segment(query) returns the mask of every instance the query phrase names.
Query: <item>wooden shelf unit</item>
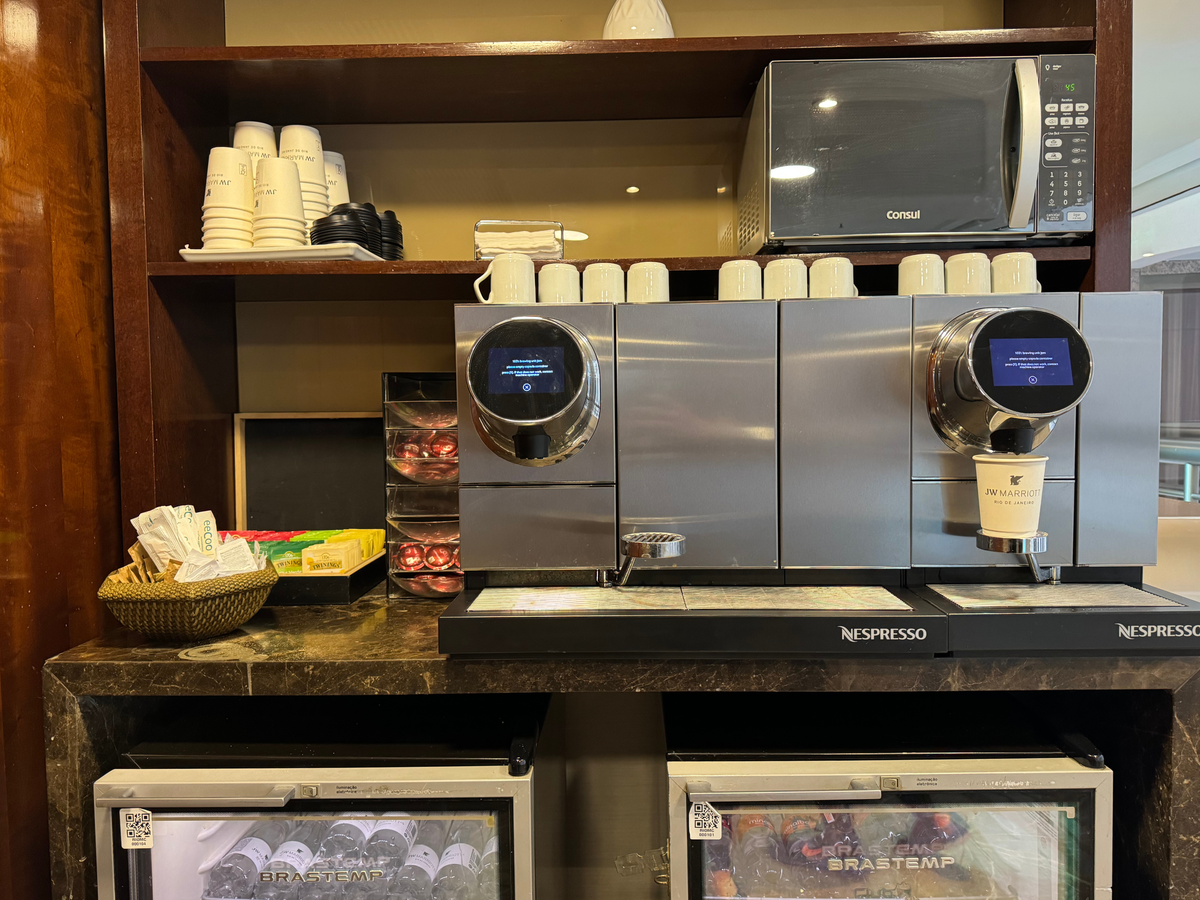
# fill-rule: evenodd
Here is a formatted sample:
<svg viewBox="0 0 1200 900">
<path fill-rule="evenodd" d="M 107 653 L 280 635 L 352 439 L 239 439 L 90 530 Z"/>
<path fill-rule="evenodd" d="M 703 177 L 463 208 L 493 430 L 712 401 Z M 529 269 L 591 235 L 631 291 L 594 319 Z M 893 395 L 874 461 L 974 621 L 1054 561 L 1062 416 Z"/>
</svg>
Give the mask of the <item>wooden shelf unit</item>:
<svg viewBox="0 0 1200 900">
<path fill-rule="evenodd" d="M 199 215 L 208 147 L 227 143 L 230 126 L 240 118 L 339 124 L 647 119 L 740 116 L 767 61 L 778 59 L 1095 52 L 1098 67 L 1096 231 L 1090 246 L 1039 249 L 1046 289 L 1128 289 L 1132 25 L 1129 0 L 1004 0 L 1004 29 L 964 31 L 673 39 L 653 41 L 574 41 L 338 46 L 226 47 L 222 0 L 106 0 L 104 7 L 106 102 L 123 514 L 126 519 L 158 504 L 189 502 L 212 508 L 222 523 L 233 520 L 232 414 L 238 411 L 235 299 L 296 300 L 345 286 L 361 298 L 463 300 L 482 266 L 472 261 L 415 261 L 400 263 L 182 263 L 177 248 L 199 242 Z M 670 259 L 677 296 L 710 296 L 722 257 Z M 868 293 L 886 293 L 902 251 L 851 253 Z"/>
<path fill-rule="evenodd" d="M 334 46 L 154 48 L 141 51 L 141 69 L 163 95 L 203 93 L 206 101 L 224 109 L 230 123 L 245 118 L 337 124 L 597 120 L 726 117 L 741 117 L 766 66 L 772 60 L 871 56 L 992 55 L 1088 52 L 1095 36 L 1091 26 L 964 31 L 640 40 Z"/>
</svg>

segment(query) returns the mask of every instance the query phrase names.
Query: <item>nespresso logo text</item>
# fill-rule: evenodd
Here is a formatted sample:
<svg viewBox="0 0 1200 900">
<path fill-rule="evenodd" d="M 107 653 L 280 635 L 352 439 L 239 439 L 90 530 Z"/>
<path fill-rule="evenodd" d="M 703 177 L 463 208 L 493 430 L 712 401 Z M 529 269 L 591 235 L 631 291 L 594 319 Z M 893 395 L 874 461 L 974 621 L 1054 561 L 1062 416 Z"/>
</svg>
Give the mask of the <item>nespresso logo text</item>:
<svg viewBox="0 0 1200 900">
<path fill-rule="evenodd" d="M 1139 638 L 1167 638 L 1200 637 L 1200 625 L 1126 625 L 1118 624 L 1119 637 L 1131 640 Z"/>
<path fill-rule="evenodd" d="M 882 640 L 887 641 L 902 641 L 923 640 L 927 639 L 927 631 L 923 628 L 850 628 L 843 626 L 839 626 L 842 640 L 854 642 Z"/>
<path fill-rule="evenodd" d="M 259 871 L 259 882 L 303 882 L 312 883 L 355 882 L 372 881 L 378 878 L 382 878 L 386 875 L 382 869 L 328 870 L 319 870 L 311 869 L 306 872 L 268 871 Z"/>
<path fill-rule="evenodd" d="M 920 219 L 921 215 L 921 210 L 901 211 L 888 210 L 886 215 L 889 220 L 906 219 Z"/>
<path fill-rule="evenodd" d="M 946 868 L 955 864 L 955 858 L 949 857 L 925 856 L 927 857 L 880 857 L 875 859 L 867 858 L 858 859 L 853 857 L 844 859 L 830 858 L 826 867 L 831 871 L 871 871 L 889 869 L 933 869 Z"/>
</svg>

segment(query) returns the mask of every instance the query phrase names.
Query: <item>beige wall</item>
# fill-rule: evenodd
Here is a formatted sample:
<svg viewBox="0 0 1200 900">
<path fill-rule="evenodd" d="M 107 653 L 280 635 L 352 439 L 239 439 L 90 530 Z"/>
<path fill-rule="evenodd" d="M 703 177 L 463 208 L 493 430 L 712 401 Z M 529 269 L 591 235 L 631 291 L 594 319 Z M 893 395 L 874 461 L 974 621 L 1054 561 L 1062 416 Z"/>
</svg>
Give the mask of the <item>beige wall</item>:
<svg viewBox="0 0 1200 900">
<path fill-rule="evenodd" d="M 453 371 L 453 303 L 430 301 L 337 301 L 247 302 L 237 304 L 239 403 L 241 412 L 286 411 L 372 411 L 381 409 L 381 373 L 387 371 Z"/>
<path fill-rule="evenodd" d="M 737 138 L 738 118 L 587 122 L 321 126 L 324 147 L 345 154 L 352 200 L 395 210 L 403 226 L 406 259 L 473 259 L 473 225 L 480 219 L 549 219 L 589 235 L 588 241 L 568 246 L 568 256 L 575 258 L 711 255 L 717 253 L 718 234 L 732 216 L 733 190 L 729 188 Z M 631 184 L 641 189 L 636 195 L 625 192 Z"/>
<path fill-rule="evenodd" d="M 518 0 L 506 3 L 490 0 L 352 0 L 331 5 L 327 0 L 226 0 L 227 44 L 235 45 L 310 44 L 600 39 L 610 0 Z M 935 30 L 1002 27 L 1002 0 L 837 0 L 664 0 L 678 37 L 703 36 Z"/>
</svg>

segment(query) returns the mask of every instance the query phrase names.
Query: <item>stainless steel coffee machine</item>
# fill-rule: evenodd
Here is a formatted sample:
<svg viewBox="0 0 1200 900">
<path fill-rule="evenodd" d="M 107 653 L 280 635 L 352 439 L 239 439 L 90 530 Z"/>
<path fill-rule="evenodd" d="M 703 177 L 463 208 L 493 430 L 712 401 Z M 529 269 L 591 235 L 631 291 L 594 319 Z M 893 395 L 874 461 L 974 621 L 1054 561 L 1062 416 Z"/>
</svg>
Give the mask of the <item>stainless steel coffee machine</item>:
<svg viewBox="0 0 1200 900">
<path fill-rule="evenodd" d="M 457 307 L 461 553 L 468 588 L 439 619 L 440 649 L 450 654 L 513 655 L 580 653 L 662 656 L 991 653 L 1200 652 L 1200 604 L 1143 586 L 1141 567 L 1156 562 L 1158 436 L 1162 300 L 1157 293 L 1045 293 L 1032 295 L 892 296 L 813 300 Z M 981 533 L 974 455 L 1034 452 L 1047 457 L 1038 535 L 999 540 Z"/>
<path fill-rule="evenodd" d="M 1083 567 L 1141 566 L 1155 563 L 1161 310 L 1159 294 L 1046 294 L 1031 295 L 905 296 L 818 300 L 562 306 L 461 306 L 456 309 L 460 410 L 461 471 L 462 559 L 466 571 L 605 570 L 617 565 L 618 538 L 628 532 L 674 532 L 688 539 L 684 556 L 638 561 L 633 572 L 664 568 L 685 573 L 722 570 L 795 572 L 819 582 L 823 571 L 1024 566 L 1023 553 L 997 553 L 977 544 L 978 519 L 973 454 L 1038 450 L 1049 457 L 1042 511 L 1046 565 Z"/>
</svg>

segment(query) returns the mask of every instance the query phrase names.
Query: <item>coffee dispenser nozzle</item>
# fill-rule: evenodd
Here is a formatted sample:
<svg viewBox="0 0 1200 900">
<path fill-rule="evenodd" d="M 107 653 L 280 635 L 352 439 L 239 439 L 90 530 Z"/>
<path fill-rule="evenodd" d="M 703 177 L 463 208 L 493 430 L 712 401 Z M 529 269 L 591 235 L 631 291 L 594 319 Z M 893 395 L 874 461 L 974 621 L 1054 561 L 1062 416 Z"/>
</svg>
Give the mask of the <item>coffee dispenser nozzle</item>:
<svg viewBox="0 0 1200 900">
<path fill-rule="evenodd" d="M 477 338 L 467 358 L 466 370 L 473 425 L 484 445 L 498 457 L 516 465 L 536 467 L 555 465 L 578 453 L 592 437 L 600 420 L 601 388 L 598 356 L 586 337 L 568 323 L 542 316 L 517 315 L 497 323 Z"/>
<path fill-rule="evenodd" d="M 945 325 L 933 343 L 927 363 L 927 404 L 932 426 L 943 442 L 958 453 L 970 457 L 980 453 L 1030 453 L 1051 434 L 1059 417 L 1076 407 L 1086 393 L 1092 379 L 1092 357 L 1085 338 L 1068 320 L 1046 310 L 1030 308 L 982 308 L 966 312 Z"/>
</svg>

